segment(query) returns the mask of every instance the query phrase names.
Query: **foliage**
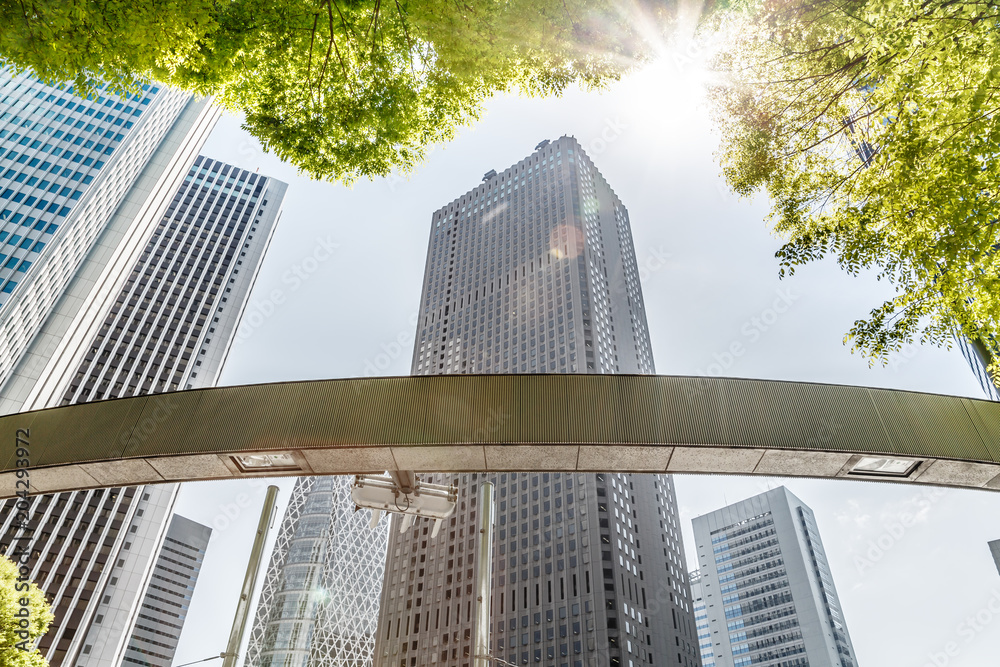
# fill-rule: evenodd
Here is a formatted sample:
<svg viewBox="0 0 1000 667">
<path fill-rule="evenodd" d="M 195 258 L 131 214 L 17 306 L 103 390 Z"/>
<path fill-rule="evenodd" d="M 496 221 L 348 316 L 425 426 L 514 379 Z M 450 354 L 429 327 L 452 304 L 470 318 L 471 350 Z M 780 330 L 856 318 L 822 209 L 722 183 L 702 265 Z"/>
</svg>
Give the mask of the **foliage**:
<svg viewBox="0 0 1000 667">
<path fill-rule="evenodd" d="M 7 667 L 48 667 L 48 663 L 34 645 L 35 640 L 45 634 L 53 618 L 43 592 L 35 584 L 19 578 L 18 566 L 8 558 L 0 557 L 0 665 Z M 26 608 L 26 618 L 21 615 Z"/>
<path fill-rule="evenodd" d="M 771 196 L 773 227 L 786 242 L 777 254 L 783 275 L 827 255 L 835 255 L 841 267 L 853 274 L 869 268 L 895 287 L 896 295 L 856 322 L 846 337 L 856 349 L 885 364 L 890 354 L 912 340 L 948 345 L 956 331 L 974 340 L 1000 340 L 1000 234 L 998 203 L 1000 133 L 997 112 L 1000 107 L 1000 4 L 954 0 L 764 0 L 749 10 L 720 12 L 714 24 L 732 35 L 716 62 L 729 81 L 712 92 L 722 139 L 720 155 L 726 179 L 743 196 L 763 190 Z"/>
<path fill-rule="evenodd" d="M 19 68 L 32 69 L 42 80 L 73 81 L 79 91 L 88 93 L 99 79 L 108 80 L 118 90 L 133 89 L 136 80 L 155 69 L 167 70 L 190 57 L 197 49 L 198 41 L 214 31 L 210 0 L 107 0 L 95 1 L 35 0 L 29 3 L 11 0 L 0 0 L 0 55 Z"/>
<path fill-rule="evenodd" d="M 557 94 L 572 83 L 595 87 L 614 78 L 645 52 L 633 28 L 633 15 L 611 0 L 485 0 L 474 3 L 451 0 L 217 0 L 81 0 L 71 3 L 49 0 L 27 6 L 11 0 L 0 0 L 0 20 L 17 29 L 2 32 L 0 54 L 19 67 L 29 67 L 48 79 L 103 77 L 123 88 L 145 77 L 214 97 L 226 108 L 245 114 L 245 128 L 276 154 L 314 177 L 348 181 L 412 169 L 423 157 L 427 146 L 453 138 L 457 128 L 476 120 L 490 95 L 516 89 L 532 95 Z M 666 6 L 652 5 L 645 10 L 662 17 Z"/>
</svg>

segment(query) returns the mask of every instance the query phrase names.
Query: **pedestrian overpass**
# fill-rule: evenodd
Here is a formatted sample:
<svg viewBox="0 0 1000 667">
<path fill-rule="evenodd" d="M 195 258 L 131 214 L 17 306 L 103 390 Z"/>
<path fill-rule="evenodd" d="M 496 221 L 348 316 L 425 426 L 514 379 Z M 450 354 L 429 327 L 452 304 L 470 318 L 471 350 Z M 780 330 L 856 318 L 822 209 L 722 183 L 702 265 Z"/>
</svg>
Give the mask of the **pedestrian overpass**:
<svg viewBox="0 0 1000 667">
<path fill-rule="evenodd" d="M 0 451 L 0 497 L 81 489 L 184 481 L 401 471 L 605 471 L 727 474 L 880 480 L 1000 491 L 1000 402 L 866 387 L 744 379 L 635 375 L 532 375 L 457 375 L 342 379 L 209 388 L 96 402 L 0 416 L 0 431 L 9 441 Z"/>
</svg>

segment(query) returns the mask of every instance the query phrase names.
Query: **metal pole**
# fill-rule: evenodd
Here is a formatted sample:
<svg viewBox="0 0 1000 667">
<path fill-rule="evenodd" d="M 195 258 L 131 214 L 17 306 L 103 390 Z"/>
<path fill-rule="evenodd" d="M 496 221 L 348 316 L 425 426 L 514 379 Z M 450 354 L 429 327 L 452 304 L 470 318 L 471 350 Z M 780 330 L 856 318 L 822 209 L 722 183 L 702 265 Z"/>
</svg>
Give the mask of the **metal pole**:
<svg viewBox="0 0 1000 667">
<path fill-rule="evenodd" d="M 477 593 L 473 632 L 473 667 L 488 667 L 490 660 L 489 654 L 491 574 L 494 513 L 494 484 L 485 481 L 480 487 L 480 498 L 479 509 L 481 522 L 480 526 L 478 550 L 479 565 L 476 586 Z"/>
<path fill-rule="evenodd" d="M 250 610 L 250 603 L 254 592 L 260 563 L 276 502 L 278 487 L 273 485 L 268 487 L 245 577 L 231 631 L 230 637 L 224 657 L 223 667 L 236 667 L 243 636 Z"/>
</svg>

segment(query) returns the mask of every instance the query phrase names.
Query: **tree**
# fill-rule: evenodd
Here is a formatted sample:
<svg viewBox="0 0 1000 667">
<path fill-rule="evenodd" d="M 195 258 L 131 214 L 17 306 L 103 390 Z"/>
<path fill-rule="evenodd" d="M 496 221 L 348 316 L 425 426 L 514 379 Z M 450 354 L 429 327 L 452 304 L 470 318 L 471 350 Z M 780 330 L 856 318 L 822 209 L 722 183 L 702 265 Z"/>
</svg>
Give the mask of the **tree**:
<svg viewBox="0 0 1000 667">
<path fill-rule="evenodd" d="M 955 0 L 763 0 L 750 6 L 718 12 L 713 26 L 730 36 L 716 62 L 729 81 L 712 92 L 722 140 L 720 154 L 724 175 L 736 192 L 746 195 L 765 190 L 772 200 L 770 221 L 785 243 L 777 253 L 781 276 L 830 254 L 852 275 L 869 268 L 895 287 L 896 296 L 873 308 L 867 318 L 857 320 L 844 339 L 872 360 L 886 363 L 892 353 L 913 340 L 948 346 L 956 332 L 975 341 L 1000 341 L 1000 235 L 998 197 L 1000 182 L 1000 96 L 1000 3 Z"/>
<path fill-rule="evenodd" d="M 84 93 L 98 78 L 111 81 L 118 90 L 134 89 L 134 81 L 152 79 L 214 97 L 227 109 L 245 114 L 245 128 L 271 150 L 312 177 L 346 181 L 410 170 L 423 159 L 427 146 L 452 139 L 457 128 L 478 119 L 486 99 L 495 93 L 516 89 L 532 95 L 556 94 L 572 83 L 595 87 L 617 77 L 645 53 L 645 45 L 636 37 L 631 15 L 611 0 L 487 0 L 473 3 L 451 0 L 219 0 L 84 0 L 72 3 L 55 0 L 40 0 L 29 4 L 0 0 L 0 21 L 11 28 L 0 32 L 0 52 L 8 61 L 50 80 L 73 79 Z M 653 0 L 648 12 L 662 19 L 666 9 Z"/>
<path fill-rule="evenodd" d="M 48 663 L 34 646 L 34 642 L 46 632 L 53 618 L 44 594 L 35 584 L 27 580 L 26 574 L 19 573 L 18 565 L 6 558 L 0 556 L 0 665 L 7 667 L 48 667 Z"/>
</svg>

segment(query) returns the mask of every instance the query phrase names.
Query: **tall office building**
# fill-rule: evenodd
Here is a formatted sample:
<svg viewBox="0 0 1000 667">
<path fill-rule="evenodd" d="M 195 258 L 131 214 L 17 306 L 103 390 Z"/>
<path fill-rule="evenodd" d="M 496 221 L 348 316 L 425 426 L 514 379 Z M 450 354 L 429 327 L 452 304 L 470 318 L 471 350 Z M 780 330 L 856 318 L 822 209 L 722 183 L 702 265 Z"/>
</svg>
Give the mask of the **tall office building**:
<svg viewBox="0 0 1000 667">
<path fill-rule="evenodd" d="M 6 385 L 69 283 L 119 210 L 129 218 L 121 233 L 133 227 L 144 237 L 156 220 L 155 212 L 145 211 L 173 192 L 218 116 L 207 102 L 193 100 L 189 94 L 145 84 L 137 96 L 115 96 L 102 87 L 85 100 L 74 96 L 72 85 L 46 85 L 27 73 L 15 74 L 9 66 L 0 67 L 0 385 Z M 0 405 L 9 412 L 20 409 L 22 405 Z M 15 399 L 24 397 L 15 390 Z"/>
<path fill-rule="evenodd" d="M 772 667 L 854 667 L 858 664 L 813 511 L 785 488 L 781 487 L 693 519 L 693 526 L 716 667 L 743 667 L 749 665 Z"/>
<path fill-rule="evenodd" d="M 497 519 L 492 569 L 491 654 L 511 664 L 559 667 L 665 665 L 698 665 L 696 638 L 672 479 L 666 475 L 509 473 L 428 476 L 431 482 L 459 484 L 457 511 L 435 539 L 419 520 L 405 535 L 391 530 L 374 662 L 377 667 L 470 667 L 472 656 L 472 616 L 476 571 L 485 565 L 475 555 L 478 489 L 487 479 L 497 486 Z M 479 186 L 433 213 L 412 370 L 417 375 L 453 373 L 654 373 L 654 368 L 627 211 L 575 139 L 564 136 L 554 142 L 543 141 L 530 156 L 500 173 L 489 171 Z"/>
<path fill-rule="evenodd" d="M 28 351 L 37 372 L 26 393 L 31 408 L 215 385 L 279 213 L 286 184 L 199 156 L 156 224 L 111 289 L 95 279 L 109 252 L 99 245 L 95 257 L 89 257 L 56 307 L 56 316 L 71 306 L 77 311 L 48 320 Z M 156 557 L 163 542 L 176 493 L 176 485 L 154 485 L 33 496 L 27 530 L 11 525 L 12 512 L 0 511 L 0 553 L 31 546 L 31 576 L 51 598 L 55 621 L 38 646 L 53 667 L 117 667 L 123 658 Z M 80 478 L 79 487 L 115 485 L 116 478 Z"/>
<path fill-rule="evenodd" d="M 702 667 L 715 667 L 713 643 L 708 615 L 707 607 L 701 582 L 701 571 L 695 570 L 689 574 L 689 579 L 692 599 Z"/>
<path fill-rule="evenodd" d="M 1000 572 L 1000 539 L 988 542 L 991 553 L 997 568 L 999 574 Z"/>
<path fill-rule="evenodd" d="M 263 585 L 245 662 L 245 667 L 371 667 L 387 536 L 387 521 L 370 528 L 368 512 L 356 512 L 350 494 L 352 477 L 338 476 L 298 478 L 287 507 Z"/>
<path fill-rule="evenodd" d="M 212 532 L 210 528 L 179 515 L 173 515 L 149 583 L 144 595 L 122 664 L 135 664 L 150 667 L 170 667 Z"/>
</svg>

